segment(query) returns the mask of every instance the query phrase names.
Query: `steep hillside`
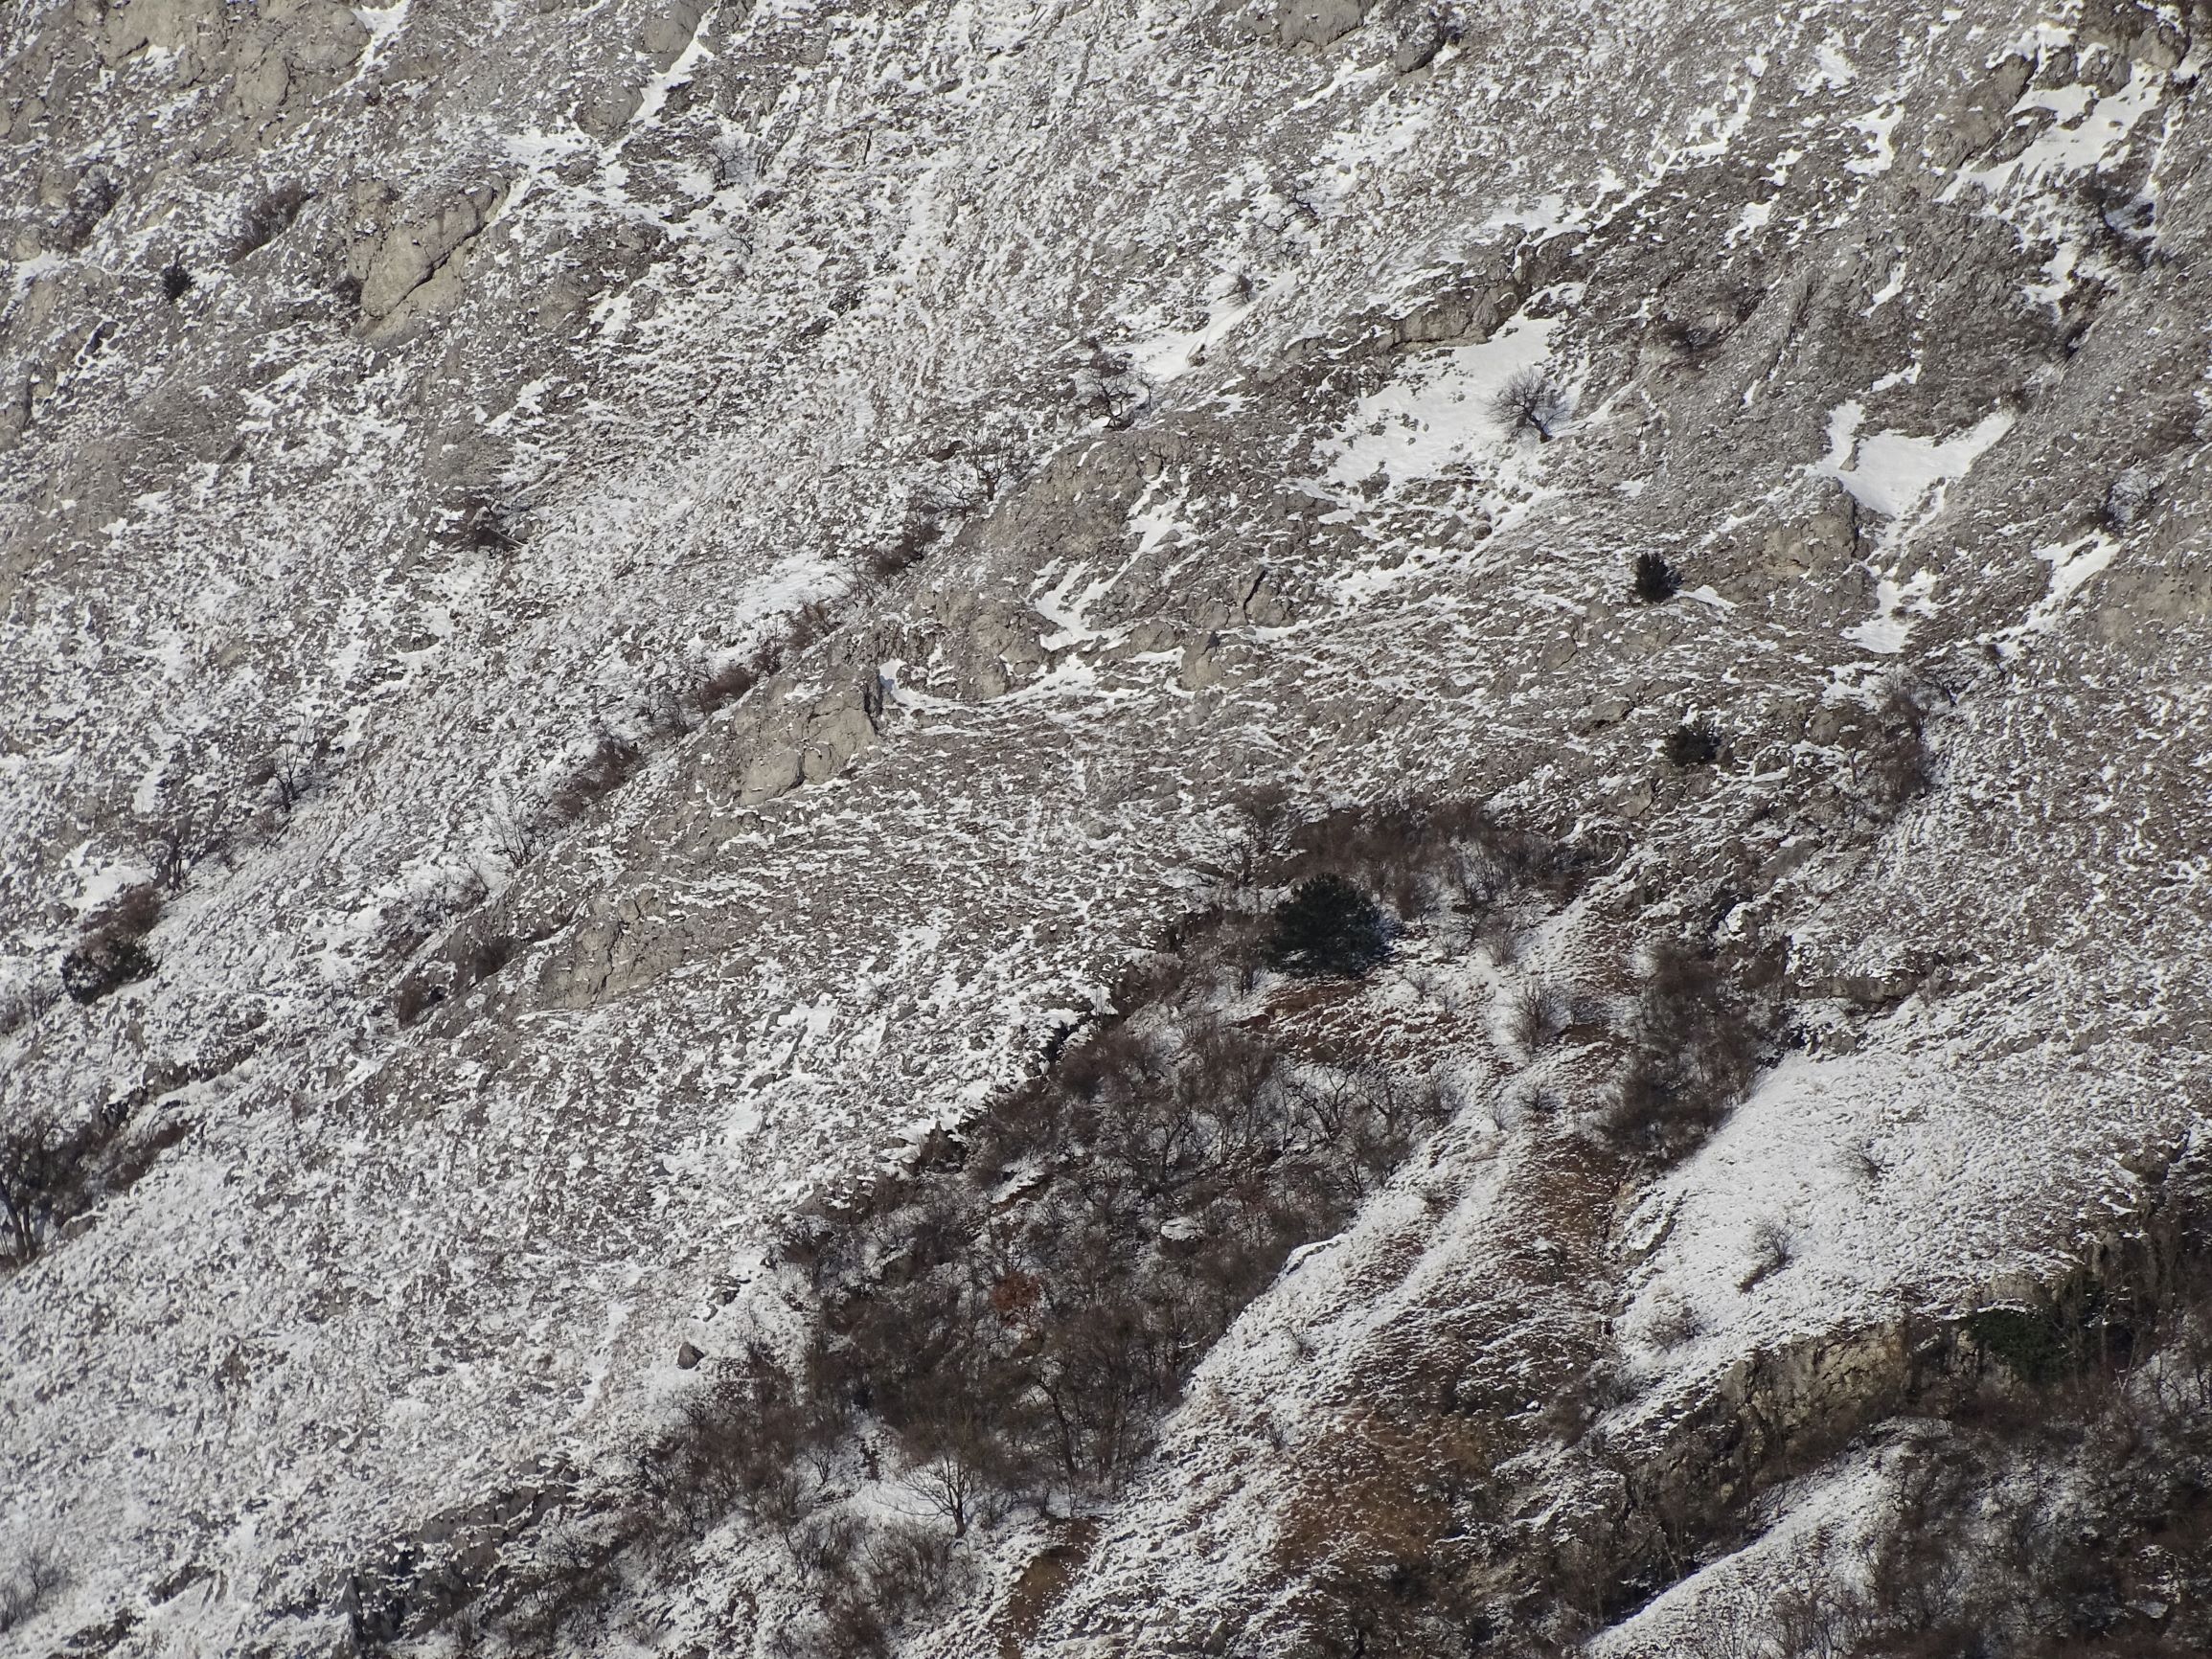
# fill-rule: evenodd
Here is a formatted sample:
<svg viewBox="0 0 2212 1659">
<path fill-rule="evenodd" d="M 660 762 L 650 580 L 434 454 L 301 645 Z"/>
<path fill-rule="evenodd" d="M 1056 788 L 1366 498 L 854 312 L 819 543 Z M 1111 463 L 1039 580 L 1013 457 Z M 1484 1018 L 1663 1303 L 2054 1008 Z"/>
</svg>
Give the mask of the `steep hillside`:
<svg viewBox="0 0 2212 1659">
<path fill-rule="evenodd" d="M 2199 1143 L 2208 1072 L 2212 327 L 2201 78 L 2212 16 L 2192 4 L 1465 4 L 745 6 L 23 0 L 0 33 L 0 1649 L 29 1653 L 1361 1654 L 2193 1649 L 2212 1619 Z M 1899 1539 L 1960 1571 L 1907 1587 Z"/>
</svg>

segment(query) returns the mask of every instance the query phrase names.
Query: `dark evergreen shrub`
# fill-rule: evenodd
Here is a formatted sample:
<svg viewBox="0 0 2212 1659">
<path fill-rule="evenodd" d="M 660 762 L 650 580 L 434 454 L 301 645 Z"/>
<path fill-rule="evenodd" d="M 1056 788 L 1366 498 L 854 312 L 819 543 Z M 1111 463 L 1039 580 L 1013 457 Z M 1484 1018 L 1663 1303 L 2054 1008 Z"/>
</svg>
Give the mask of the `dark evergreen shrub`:
<svg viewBox="0 0 2212 1659">
<path fill-rule="evenodd" d="M 1636 597 L 1647 603 L 1660 603 L 1672 598 L 1681 589 L 1679 574 L 1665 557 L 1656 552 L 1647 551 L 1638 555 L 1635 561 L 1632 586 Z"/>
<path fill-rule="evenodd" d="M 1684 768 L 1711 763 L 1718 761 L 1725 745 L 1719 730 L 1710 719 L 1701 718 L 1683 722 L 1669 736 L 1666 745 L 1667 758 L 1676 766 Z"/>
<path fill-rule="evenodd" d="M 1387 958 L 1390 950 L 1387 922 L 1380 907 L 1364 891 L 1339 876 L 1324 875 L 1301 882 L 1276 911 L 1266 957 L 1272 966 L 1300 976 L 1362 978 Z"/>
</svg>

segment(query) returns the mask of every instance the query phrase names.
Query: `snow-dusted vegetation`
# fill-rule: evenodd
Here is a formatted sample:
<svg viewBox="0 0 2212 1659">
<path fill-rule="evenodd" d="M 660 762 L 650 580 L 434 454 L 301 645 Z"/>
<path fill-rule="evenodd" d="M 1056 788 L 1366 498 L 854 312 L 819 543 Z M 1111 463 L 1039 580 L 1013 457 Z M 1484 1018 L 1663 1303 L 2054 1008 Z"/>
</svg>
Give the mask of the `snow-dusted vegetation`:
<svg viewBox="0 0 2212 1659">
<path fill-rule="evenodd" d="M 2212 1647 L 2212 1308 L 2206 1291 L 2208 564 L 2205 11 L 2138 0 L 1565 5 L 1534 0 L 957 3 L 21 0 L 0 19 L 0 1651 L 40 1655 L 1504 1655 L 2185 1654 Z"/>
</svg>

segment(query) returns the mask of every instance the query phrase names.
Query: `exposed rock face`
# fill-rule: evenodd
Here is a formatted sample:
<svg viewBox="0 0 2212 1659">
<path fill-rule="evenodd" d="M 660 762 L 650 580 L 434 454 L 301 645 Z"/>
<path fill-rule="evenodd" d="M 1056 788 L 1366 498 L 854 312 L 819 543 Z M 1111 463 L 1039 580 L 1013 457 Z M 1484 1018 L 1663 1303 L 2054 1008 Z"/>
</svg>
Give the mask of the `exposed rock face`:
<svg viewBox="0 0 2212 1659">
<path fill-rule="evenodd" d="M 1090 1496 L 1081 1545 L 1018 1516 L 963 1534 L 969 1588 L 897 1639 L 914 1653 L 1292 1651 L 1301 1538 L 1361 1406 L 1453 1382 L 1498 1444 L 1541 1459 L 1559 1437 L 1531 1403 L 1611 1364 L 1640 1392 L 1589 1409 L 1665 1423 L 1751 1406 L 1799 1423 L 1901 1388 L 1900 1307 L 1946 1316 L 2062 1279 L 2080 1215 L 2128 1198 L 2137 1153 L 2187 1136 L 2206 1081 L 2207 361 L 2203 11 L 2131 4 L 1620 5 L 895 6 L 458 6 L 31 0 L 0 41 L 0 1117 L 127 1122 L 153 1150 L 0 1278 L 0 1547 L 50 1539 L 71 1577 L 0 1648 L 298 1653 L 420 1642 L 552 1523 L 634 1489 L 628 1452 L 747 1342 L 788 1342 L 794 1314 L 764 1240 L 810 1198 L 910 1154 L 1038 1065 L 1269 822 L 1403 794 L 1464 798 L 1604 856 L 1602 879 L 1523 938 L 1410 914 L 1393 964 L 1345 1008 L 1392 1062 L 1443 1077 L 1462 1108 L 1339 1239 L 1300 1257 L 1230 1329 L 1128 1490 Z M 1588 1152 L 1620 1057 L 1604 1025 L 1660 935 L 1767 973 L 1789 1040 L 1714 1139 L 1663 1174 Z M 548 1647 L 770 1654 L 810 1591 L 776 1530 L 724 1513 L 659 1569 L 635 1557 Z M 158 885 L 145 975 L 77 1002 L 60 968 L 119 893 Z M 1548 984 L 1588 992 L 1538 1044 L 1508 1014 Z M 1558 1539 L 1604 1535 L 1630 1499 L 1596 1476 Z M 1638 554 L 1663 553 L 1682 591 L 1649 603 L 1630 584 Z M 1554 413 L 1539 435 L 1499 402 L 1520 375 Z M 1326 1019 L 1263 981 L 1252 1017 Z M 905 1502 L 893 1458 L 853 1502 Z"/>
</svg>

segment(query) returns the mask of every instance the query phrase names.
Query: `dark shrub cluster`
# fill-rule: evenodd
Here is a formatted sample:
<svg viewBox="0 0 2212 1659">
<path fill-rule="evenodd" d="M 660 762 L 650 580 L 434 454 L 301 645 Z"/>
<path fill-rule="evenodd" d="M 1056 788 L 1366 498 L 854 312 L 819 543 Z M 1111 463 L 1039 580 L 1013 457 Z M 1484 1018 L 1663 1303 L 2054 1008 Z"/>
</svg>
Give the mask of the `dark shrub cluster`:
<svg viewBox="0 0 2212 1659">
<path fill-rule="evenodd" d="M 144 1170 L 141 1162 L 120 1170 L 108 1168 L 103 1157 L 115 1144 L 128 1114 L 120 1106 L 69 1125 L 53 1112 L 34 1109 L 0 1130 L 0 1242 L 6 1246 L 4 1259 L 21 1264 L 36 1255 L 41 1244 L 61 1223 L 90 1207 L 104 1192 L 125 1185 Z"/>
<path fill-rule="evenodd" d="M 73 1000 L 89 1005 L 121 986 L 149 977 L 157 964 L 143 941 L 160 917 L 162 903 L 159 889 L 150 883 L 134 885 L 91 917 L 77 943 L 61 961 L 60 974 L 64 988 Z"/>
<path fill-rule="evenodd" d="M 1115 1024 L 1068 1053 L 1055 1076 L 995 1102 L 969 1129 L 956 1169 L 915 1176 L 873 1194 L 868 1211 L 787 1245 L 823 1282 L 824 1343 L 809 1386 L 838 1408 L 867 1412 L 894 1431 L 913 1466 L 925 1471 L 956 1531 L 967 1523 L 959 1483 L 969 1477 L 1006 1492 L 1112 1487 L 1149 1448 L 1151 1427 L 1177 1396 L 1190 1369 L 1298 1245 L 1334 1232 L 1440 1113 L 1436 1093 L 1375 1068 L 1294 1064 L 1255 1034 L 1198 1018 L 1167 1024 Z"/>
<path fill-rule="evenodd" d="M 877 1654 L 962 1586 L 970 1534 L 1020 1504 L 1043 1511 L 1112 1490 L 1137 1467 L 1197 1363 L 1300 1246 L 1338 1232 L 1447 1111 L 1434 1085 L 1355 1052 L 1288 1052 L 1259 1024 L 1232 1024 L 1213 1009 L 1219 991 L 1268 954 L 1325 972 L 1370 969 L 1387 932 L 1370 885 L 1397 892 L 1402 906 L 1491 904 L 1516 885 L 1570 892 L 1598 862 L 1589 853 L 1500 827 L 1472 806 L 1432 803 L 1337 812 L 1302 824 L 1269 813 L 1239 883 L 1247 894 L 1294 889 L 1277 914 L 1224 905 L 1171 929 L 1167 946 L 1115 985 L 1111 1016 L 1050 1044 L 1044 1075 L 998 1097 L 955 1134 L 932 1138 L 911 1167 L 802 1214 L 778 1238 L 781 1261 L 805 1282 L 808 1329 L 792 1350 L 705 1356 L 685 1415 L 641 1451 L 635 1511 L 604 1516 L 597 1542 L 501 1572 L 490 1620 L 533 1643 L 589 1605 L 639 1538 L 694 1536 L 733 1512 L 782 1534 L 815 1609 L 786 1636 L 792 1652 L 824 1658 Z M 929 1523 L 866 1523 L 842 1503 L 857 1474 L 896 1479 Z"/>
<path fill-rule="evenodd" d="M 1715 963 L 1683 945 L 1668 943 L 1655 949 L 1630 1020 L 1631 1054 L 1602 1124 L 1609 1135 L 1629 1148 L 1670 1161 L 1683 1155 L 1702 1141 L 1743 1096 L 1760 1063 L 1769 1021 L 1727 980 Z"/>
<path fill-rule="evenodd" d="M 1244 879 L 1281 885 L 1330 875 L 1383 897 L 1405 920 L 1432 907 L 1485 910 L 1511 889 L 1523 886 L 1556 901 L 1572 898 L 1606 862 L 1595 849 L 1498 823 L 1480 804 L 1462 800 L 1432 801 L 1416 798 L 1335 810 L 1286 827 L 1281 805 L 1262 800 L 1246 808 L 1254 820 L 1257 845 L 1244 862 Z"/>
<path fill-rule="evenodd" d="M 1266 957 L 1272 966 L 1302 977 L 1363 978 L 1386 959 L 1391 948 L 1389 923 L 1372 897 L 1340 876 L 1324 875 L 1302 881 L 1276 910 Z"/>
<path fill-rule="evenodd" d="M 1724 740 L 1718 727 L 1709 717 L 1700 716 L 1681 723 L 1666 738 L 1665 754 L 1670 762 L 1680 769 L 1714 763 L 1724 752 Z"/>
<path fill-rule="evenodd" d="M 1662 603 L 1676 596 L 1681 588 L 1680 576 L 1672 563 L 1656 551 L 1646 551 L 1638 554 L 1634 563 L 1631 584 L 1635 597 L 1647 604 Z"/>
</svg>

